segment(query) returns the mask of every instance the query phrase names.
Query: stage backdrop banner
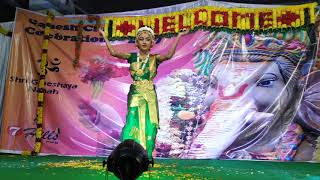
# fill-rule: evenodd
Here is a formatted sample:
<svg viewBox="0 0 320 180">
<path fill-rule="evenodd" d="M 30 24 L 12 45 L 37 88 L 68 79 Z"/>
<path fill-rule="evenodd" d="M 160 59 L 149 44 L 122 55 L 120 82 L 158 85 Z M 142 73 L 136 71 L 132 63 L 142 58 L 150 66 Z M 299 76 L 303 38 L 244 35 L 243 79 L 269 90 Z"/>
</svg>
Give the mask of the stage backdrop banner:
<svg viewBox="0 0 320 180">
<path fill-rule="evenodd" d="M 316 37 L 313 30 L 314 14 L 314 6 L 300 6 L 280 11 L 264 8 L 251 15 L 245 16 L 245 9 L 237 8 L 232 10 L 212 8 L 197 14 L 194 10 L 186 11 L 190 15 L 178 14 L 164 14 L 141 21 L 143 26 L 147 22 L 152 26 L 159 25 L 156 43 L 152 49 L 152 54 L 165 54 L 171 47 L 179 28 L 191 29 L 190 33 L 181 38 L 173 58 L 160 64 L 154 83 L 158 96 L 160 124 L 156 141 L 155 156 L 168 158 L 227 159 L 249 159 L 292 161 L 317 161 L 320 129 L 320 93 L 319 72 L 314 65 L 315 57 Z M 107 156 L 120 142 L 120 134 L 126 120 L 127 106 L 127 93 L 132 82 L 127 61 L 112 57 L 107 51 L 104 40 L 97 31 L 96 21 L 88 21 L 87 17 L 55 17 L 50 25 L 48 50 L 42 50 L 47 17 L 29 11 L 18 9 L 17 11 L 6 84 L 0 148 L 2 152 L 20 153 L 26 150 L 32 151 L 36 141 L 36 115 L 38 106 L 44 106 L 41 140 L 42 144 L 40 153 L 46 154 L 98 156 Z M 133 33 L 139 25 L 139 16 L 130 18 L 102 17 L 101 22 L 109 34 L 115 49 L 124 52 L 137 52 Z M 38 104 L 41 54 L 47 52 L 44 104 Z M 211 18 L 215 18 L 214 24 L 205 24 Z M 173 27 L 171 32 L 161 33 L 169 27 Z M 133 30 L 129 33 L 123 30 L 129 27 Z M 241 13 L 233 17 L 233 11 Z M 238 19 L 232 27 L 233 18 Z M 285 14 L 288 19 L 281 19 Z M 257 19 L 261 23 L 253 23 Z M 81 43 L 76 44 L 79 38 Z"/>
</svg>

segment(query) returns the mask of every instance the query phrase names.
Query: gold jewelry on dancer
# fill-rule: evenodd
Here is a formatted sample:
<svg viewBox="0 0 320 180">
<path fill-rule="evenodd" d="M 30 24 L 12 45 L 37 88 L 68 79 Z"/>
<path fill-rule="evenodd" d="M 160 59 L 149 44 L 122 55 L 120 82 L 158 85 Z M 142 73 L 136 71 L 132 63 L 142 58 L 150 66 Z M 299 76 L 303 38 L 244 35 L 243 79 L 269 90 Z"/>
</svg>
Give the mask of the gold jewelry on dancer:
<svg viewBox="0 0 320 180">
<path fill-rule="evenodd" d="M 138 69 L 135 74 L 138 76 L 142 76 L 144 73 L 145 72 L 141 69 Z"/>
<path fill-rule="evenodd" d="M 153 90 L 154 88 L 153 82 L 150 80 L 145 80 L 147 79 L 143 80 L 134 81 L 133 84 L 134 85 L 139 89 L 142 91 L 146 91 Z"/>
<path fill-rule="evenodd" d="M 153 39 L 155 35 L 153 30 L 149 27 L 147 26 L 143 26 L 145 27 L 141 27 L 137 30 L 136 37 L 138 37 L 139 36 L 141 32 L 145 31 L 149 33 L 152 37 Z"/>
<path fill-rule="evenodd" d="M 148 54 L 145 61 L 141 61 L 142 65 L 141 69 L 140 66 L 139 68 L 138 66 L 138 68 L 135 73 L 137 76 L 143 76 L 144 74 L 144 70 L 146 66 L 147 62 L 148 64 L 149 58 L 149 54 Z M 139 67 L 140 65 L 139 62 L 140 64 L 140 55 L 138 52 L 137 57 L 137 62 Z"/>
</svg>

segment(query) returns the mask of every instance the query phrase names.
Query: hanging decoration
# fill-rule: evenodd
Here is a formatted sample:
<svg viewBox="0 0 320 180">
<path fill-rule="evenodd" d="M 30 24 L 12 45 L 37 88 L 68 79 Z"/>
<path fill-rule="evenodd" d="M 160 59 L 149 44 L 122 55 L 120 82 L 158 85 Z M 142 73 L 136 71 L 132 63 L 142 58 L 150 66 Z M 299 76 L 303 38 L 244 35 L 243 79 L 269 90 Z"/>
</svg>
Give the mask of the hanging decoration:
<svg viewBox="0 0 320 180">
<path fill-rule="evenodd" d="M 46 21 L 44 33 L 42 45 L 42 50 L 40 68 L 39 79 L 38 88 L 39 90 L 37 96 L 38 103 L 35 121 L 36 124 L 35 143 L 33 151 L 23 151 L 22 154 L 25 155 L 36 155 L 40 152 L 42 144 L 41 139 L 43 132 L 43 127 L 42 129 L 44 113 L 45 91 L 46 93 L 45 86 L 45 78 L 47 73 L 46 71 L 46 67 L 48 63 L 47 61 L 48 53 L 49 33 L 51 28 L 51 24 L 54 18 L 54 15 L 50 12 L 48 12 L 47 15 L 47 21 Z"/>
<path fill-rule="evenodd" d="M 84 36 L 83 37 L 84 21 L 82 20 L 80 20 L 78 25 L 77 38 L 75 49 L 75 59 L 73 61 L 73 67 L 75 68 L 79 67 L 79 61 L 81 50 L 81 46 L 83 41 L 82 40 Z M 88 15 L 87 18 L 87 20 L 91 23 L 95 22 L 94 28 L 97 29 L 99 29 L 101 26 L 101 21 L 99 16 L 92 15 Z"/>
<path fill-rule="evenodd" d="M 75 59 L 73 61 L 73 67 L 75 68 L 79 67 L 79 59 L 80 55 L 81 47 L 82 40 L 81 42 L 83 35 L 83 20 L 80 20 L 79 24 L 78 25 L 77 37 L 77 41 L 75 41 Z"/>
<path fill-rule="evenodd" d="M 12 32 L 7 30 L 0 25 L 0 34 L 2 34 L 6 36 L 10 36 L 11 37 L 12 36 Z"/>
<path fill-rule="evenodd" d="M 210 30 L 214 30 L 233 31 L 246 33 L 252 31 L 260 33 L 291 30 L 293 28 L 306 28 L 310 25 L 315 23 L 315 8 L 318 3 L 307 3 L 309 4 L 285 6 L 270 8 L 231 8 L 207 6 L 184 10 L 179 12 L 146 16 L 105 17 L 105 32 L 111 40 L 127 38 L 134 38 L 136 30 L 140 27 L 145 25 L 153 28 L 156 35 L 161 36 L 170 36 L 184 30 L 191 30 L 191 31 L 199 29 Z"/>
</svg>

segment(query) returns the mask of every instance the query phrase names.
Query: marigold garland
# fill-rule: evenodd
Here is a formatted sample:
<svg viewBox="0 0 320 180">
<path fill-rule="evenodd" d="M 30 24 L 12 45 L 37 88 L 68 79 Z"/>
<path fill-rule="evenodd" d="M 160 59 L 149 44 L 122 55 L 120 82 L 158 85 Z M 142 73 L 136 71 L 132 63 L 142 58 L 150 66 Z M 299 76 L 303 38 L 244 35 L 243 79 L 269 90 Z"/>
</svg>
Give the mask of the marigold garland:
<svg viewBox="0 0 320 180">
<path fill-rule="evenodd" d="M 36 155 L 40 152 L 42 144 L 41 140 L 43 131 L 42 127 L 43 119 L 44 107 L 45 87 L 46 67 L 47 62 L 48 50 L 49 36 L 49 32 L 51 28 L 51 24 L 54 17 L 54 16 L 51 12 L 47 12 L 47 19 L 44 32 L 44 37 L 42 45 L 42 50 L 40 67 L 39 80 L 38 88 L 39 90 L 37 95 L 38 105 L 37 109 L 35 122 L 36 124 L 36 134 L 35 143 L 33 151 L 24 151 L 23 150 L 22 155 Z"/>
<path fill-rule="evenodd" d="M 12 36 L 12 32 L 7 30 L 0 25 L 0 34 L 2 34 L 6 36 Z"/>
<path fill-rule="evenodd" d="M 210 30 L 220 30 L 234 32 L 246 33 L 252 31 L 259 33 L 270 32 L 287 31 L 293 28 L 306 28 L 315 23 L 315 8 L 318 3 L 308 3 L 308 4 L 284 6 L 273 8 L 231 8 L 207 6 L 200 7 L 184 10 L 179 12 L 175 12 L 164 14 L 144 16 L 105 17 L 105 31 L 110 39 L 113 40 L 134 37 L 137 29 L 144 25 L 151 26 L 157 36 L 163 36 L 167 37 L 176 34 L 180 31 L 188 29 L 192 31 L 199 29 Z"/>
</svg>

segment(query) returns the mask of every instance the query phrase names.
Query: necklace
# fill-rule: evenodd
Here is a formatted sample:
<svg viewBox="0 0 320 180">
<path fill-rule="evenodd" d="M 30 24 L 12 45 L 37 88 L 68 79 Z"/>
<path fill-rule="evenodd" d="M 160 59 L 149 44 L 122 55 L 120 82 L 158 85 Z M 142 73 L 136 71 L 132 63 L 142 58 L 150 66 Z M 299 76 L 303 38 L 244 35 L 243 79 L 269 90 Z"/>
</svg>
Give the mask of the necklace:
<svg viewBox="0 0 320 180">
<path fill-rule="evenodd" d="M 138 76 L 142 76 L 144 74 L 144 70 L 148 61 L 149 61 L 149 54 L 147 54 L 147 56 L 143 62 L 142 63 L 141 69 L 140 67 L 138 67 L 136 73 Z M 137 57 L 138 66 L 140 66 L 139 64 L 140 60 L 140 55 L 138 52 Z"/>
</svg>

